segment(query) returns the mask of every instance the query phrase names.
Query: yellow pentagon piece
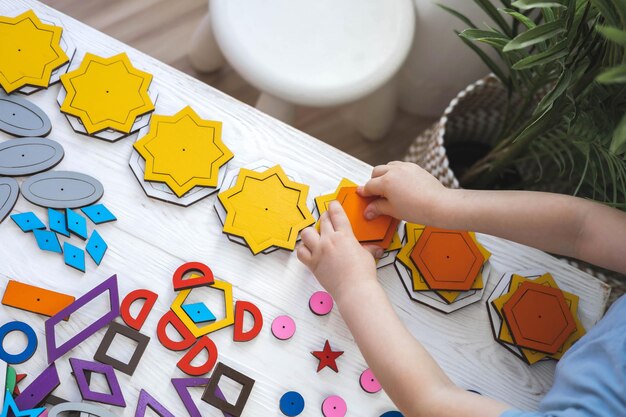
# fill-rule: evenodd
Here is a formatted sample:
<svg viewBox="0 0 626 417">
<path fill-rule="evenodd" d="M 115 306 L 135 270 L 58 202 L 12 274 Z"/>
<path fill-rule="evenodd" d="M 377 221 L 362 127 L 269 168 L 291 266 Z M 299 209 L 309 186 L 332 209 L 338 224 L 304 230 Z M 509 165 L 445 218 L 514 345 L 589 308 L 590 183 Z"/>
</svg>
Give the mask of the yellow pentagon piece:
<svg viewBox="0 0 626 417">
<path fill-rule="evenodd" d="M 229 326 L 234 323 L 234 311 L 232 290 L 232 286 L 229 282 L 215 280 L 213 284 L 208 285 L 209 287 L 224 291 L 225 316 L 222 320 L 216 321 L 204 326 L 200 327 L 195 323 L 183 309 L 182 306 L 193 288 L 189 289 L 181 290 L 171 305 L 171 309 L 191 332 L 197 338 Z"/>
<path fill-rule="evenodd" d="M 31 9 L 18 16 L 12 18 L 10 17 L 0 16 L 0 84 L 6 92 L 10 93 L 27 85 L 42 87 L 48 87 L 52 72 L 57 68 L 68 62 L 69 58 L 60 46 L 62 27 L 42 23 Z"/>
<path fill-rule="evenodd" d="M 66 96 L 61 106 L 61 111 L 79 118 L 90 135 L 106 129 L 112 129 L 125 133 L 130 133 L 136 118 L 154 110 L 154 105 L 148 94 L 148 89 L 152 80 L 152 74 L 134 68 L 125 52 L 109 58 L 103 58 L 86 52 L 83 60 L 78 68 L 61 76 L 61 81 L 67 92 Z"/>
<path fill-rule="evenodd" d="M 431 290 L 426 283 L 415 264 L 412 260 L 410 256 L 424 230 L 425 226 L 411 223 L 406 223 L 405 228 L 407 241 L 397 255 L 397 259 L 410 270 L 411 274 L 414 291 L 433 291 L 445 301 L 449 304 L 455 301 L 462 292 L 458 291 Z M 470 236 L 483 256 L 486 262 L 492 254 L 477 241 L 476 236 L 474 232 L 468 232 Z M 483 289 L 482 269 L 471 287 L 472 290 Z"/>
<path fill-rule="evenodd" d="M 308 185 L 291 181 L 280 166 L 277 165 L 262 172 L 258 172 L 242 168 L 239 173 L 236 183 L 233 187 L 220 193 L 218 197 L 227 214 L 224 225 L 224 232 L 244 239 L 251 250 L 255 255 L 273 246 L 291 250 L 295 248 L 298 235 L 301 230 L 313 224 L 315 220 L 306 204 L 309 189 Z"/>
<path fill-rule="evenodd" d="M 134 147 L 145 160 L 146 164 L 144 179 L 148 181 L 156 181 L 165 183 L 179 198 L 196 186 L 217 187 L 219 168 L 235 156 L 221 139 L 222 122 L 217 121 L 203 120 L 191 107 L 187 106 L 173 116 L 153 115 L 150 122 L 150 128 L 148 134 L 135 143 Z"/>
</svg>

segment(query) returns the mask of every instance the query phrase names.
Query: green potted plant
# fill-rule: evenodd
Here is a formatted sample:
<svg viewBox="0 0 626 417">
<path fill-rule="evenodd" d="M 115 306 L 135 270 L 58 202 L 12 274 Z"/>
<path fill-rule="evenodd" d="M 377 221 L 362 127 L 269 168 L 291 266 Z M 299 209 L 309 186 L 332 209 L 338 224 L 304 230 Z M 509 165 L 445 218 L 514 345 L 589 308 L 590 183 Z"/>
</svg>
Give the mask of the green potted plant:
<svg viewBox="0 0 626 417">
<path fill-rule="evenodd" d="M 497 26 L 481 28 L 461 14 L 451 9 L 446 9 L 470 27 L 459 33 L 460 38 L 479 55 L 492 71 L 492 75 L 469 87 L 452 102 L 438 126 L 436 146 L 445 145 L 447 156 L 415 145 L 412 152 L 421 152 L 447 169 L 447 157 L 457 177 L 445 180 L 449 185 L 476 188 L 514 188 L 537 189 L 565 192 L 601 201 L 626 210 L 626 0 L 532 0 L 506 1 L 474 0 L 495 22 Z M 479 42 L 495 49 L 500 60 L 493 60 L 478 47 Z M 458 146 L 462 141 L 479 142 L 481 146 Z M 439 169 L 439 177 L 449 175 Z"/>
</svg>

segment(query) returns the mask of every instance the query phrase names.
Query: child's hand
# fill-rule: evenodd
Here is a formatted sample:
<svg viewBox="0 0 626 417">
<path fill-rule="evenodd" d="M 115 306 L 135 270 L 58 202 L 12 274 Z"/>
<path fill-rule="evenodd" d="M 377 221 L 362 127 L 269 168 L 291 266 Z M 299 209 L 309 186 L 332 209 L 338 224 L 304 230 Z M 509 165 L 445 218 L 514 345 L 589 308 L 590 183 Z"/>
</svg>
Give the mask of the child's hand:
<svg viewBox="0 0 626 417">
<path fill-rule="evenodd" d="M 374 256 L 382 257 L 382 249 L 375 246 L 362 246 L 354 236 L 350 222 L 339 202 L 334 201 L 329 204 L 329 209 L 320 218 L 320 234 L 313 226 L 301 231 L 302 242 L 297 251 L 297 256 L 312 272 L 325 289 L 338 301 L 342 293 L 367 281 L 376 282 L 375 261 Z"/>
<path fill-rule="evenodd" d="M 382 214 L 417 223 L 427 224 L 436 223 L 433 217 L 440 213 L 440 208 L 445 206 L 444 200 L 448 197 L 450 190 L 446 188 L 434 177 L 416 164 L 405 162 L 393 161 L 386 165 L 377 166 L 373 169 L 372 178 L 363 186 L 358 187 L 357 191 L 361 196 L 366 197 L 374 196 L 379 198 L 372 202 L 365 211 L 366 218 L 372 219 Z"/>
</svg>

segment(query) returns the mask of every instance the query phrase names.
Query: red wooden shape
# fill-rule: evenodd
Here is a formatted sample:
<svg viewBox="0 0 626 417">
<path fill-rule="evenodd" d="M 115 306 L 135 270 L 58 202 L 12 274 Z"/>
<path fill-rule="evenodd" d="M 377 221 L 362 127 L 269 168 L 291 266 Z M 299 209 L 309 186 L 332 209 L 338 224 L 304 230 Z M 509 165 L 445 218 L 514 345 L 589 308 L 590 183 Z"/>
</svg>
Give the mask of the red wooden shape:
<svg viewBox="0 0 626 417">
<path fill-rule="evenodd" d="M 138 289 L 133 291 L 132 291 L 125 297 L 120 306 L 120 314 L 124 322 L 130 327 L 138 331 L 140 330 L 152 309 L 158 298 L 158 294 L 146 289 Z M 144 299 L 145 301 L 141 309 L 137 315 L 137 317 L 132 317 L 130 310 L 131 305 L 137 300 Z"/>
<path fill-rule="evenodd" d="M 177 364 L 177 367 L 187 374 L 193 376 L 201 376 L 211 371 L 215 365 L 218 357 L 218 353 L 216 345 L 211 339 L 206 336 L 202 336 L 188 352 L 181 358 Z M 207 351 L 208 357 L 206 362 L 199 366 L 194 366 L 190 364 L 203 349 Z"/>
<path fill-rule="evenodd" d="M 317 372 L 320 372 L 323 368 L 328 367 L 332 369 L 333 371 L 338 372 L 338 368 L 336 363 L 336 359 L 344 353 L 343 351 L 333 351 L 331 348 L 328 340 L 326 340 L 324 347 L 322 351 L 315 351 L 311 352 L 319 361 L 318 365 Z"/>
<path fill-rule="evenodd" d="M 157 327 L 157 336 L 161 344 L 165 347 L 171 350 L 176 351 L 184 350 L 193 345 L 196 339 L 189 329 L 184 324 L 173 311 L 170 310 L 164 314 L 159 321 Z M 169 338 L 166 332 L 166 328 L 169 323 L 178 331 L 182 338 L 180 341 L 174 341 Z"/>
<path fill-rule="evenodd" d="M 257 306 L 250 302 L 238 300 L 235 305 L 235 314 L 234 333 L 233 340 L 236 342 L 246 342 L 255 338 L 260 332 L 263 326 L 263 316 Z M 245 333 L 243 329 L 245 312 L 247 311 L 253 316 L 253 327 Z"/>
<path fill-rule="evenodd" d="M 200 286 L 214 284 L 214 276 L 210 268 L 205 264 L 198 262 L 187 262 L 179 267 L 175 272 L 173 276 L 173 286 L 176 291 L 189 288 L 194 288 Z M 183 276 L 190 271 L 196 271 L 202 274 L 199 276 L 194 276 L 183 280 Z"/>
</svg>

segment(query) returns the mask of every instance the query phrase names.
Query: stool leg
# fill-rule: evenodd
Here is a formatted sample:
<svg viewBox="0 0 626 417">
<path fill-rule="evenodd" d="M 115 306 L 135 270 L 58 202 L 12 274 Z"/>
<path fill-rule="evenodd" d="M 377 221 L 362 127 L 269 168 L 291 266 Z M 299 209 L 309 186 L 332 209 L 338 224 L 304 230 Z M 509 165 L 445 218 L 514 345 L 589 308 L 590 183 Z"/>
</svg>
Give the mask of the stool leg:
<svg viewBox="0 0 626 417">
<path fill-rule="evenodd" d="M 217 44 L 211 28 L 210 17 L 208 12 L 203 18 L 192 37 L 190 46 L 189 55 L 192 67 L 199 72 L 209 72 L 217 70 L 224 65 L 225 61 L 223 56 Z"/>
<path fill-rule="evenodd" d="M 373 140 L 380 140 L 387 134 L 394 120 L 396 114 L 397 100 L 398 97 L 395 78 L 382 87 L 365 97 L 352 104 L 350 111 L 352 122 L 354 126 L 366 139 Z"/>
<path fill-rule="evenodd" d="M 295 116 L 295 107 L 293 104 L 264 92 L 261 92 L 256 104 L 256 108 L 271 116 L 288 124 L 293 124 Z"/>
</svg>

